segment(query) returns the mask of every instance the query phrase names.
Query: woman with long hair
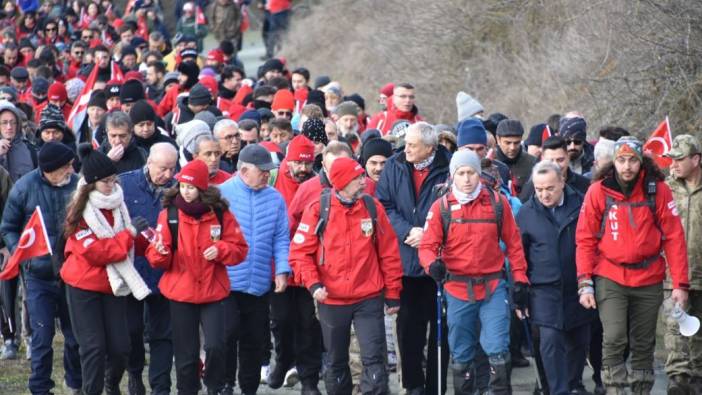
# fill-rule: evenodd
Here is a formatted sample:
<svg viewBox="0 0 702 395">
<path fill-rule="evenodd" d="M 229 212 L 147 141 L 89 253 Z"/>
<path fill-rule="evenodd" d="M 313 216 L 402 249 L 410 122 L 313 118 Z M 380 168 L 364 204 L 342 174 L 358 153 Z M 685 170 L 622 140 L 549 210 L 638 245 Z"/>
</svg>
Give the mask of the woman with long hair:
<svg viewBox="0 0 702 395">
<path fill-rule="evenodd" d="M 140 301 L 151 292 L 134 267 L 133 263 L 135 239 L 149 224 L 141 217 L 130 219 L 117 178 L 117 171 L 112 161 L 103 153 L 93 150 L 89 142 L 78 147 L 82 165 L 82 176 L 71 202 L 68 206 L 64 233 L 66 242 L 65 259 L 60 271 L 61 276 L 66 285 L 67 298 L 70 317 L 79 349 L 83 382 L 82 390 L 84 394 L 101 394 L 104 386 L 107 393 L 115 393 L 127 364 L 130 346 L 125 296 L 131 294 Z"/>
<path fill-rule="evenodd" d="M 161 213 L 158 220 L 158 233 L 146 252 L 146 256 L 152 266 L 165 270 L 158 287 L 170 303 L 172 334 L 174 349 L 178 393 L 184 395 L 197 394 L 200 386 L 198 369 L 200 344 L 199 327 L 204 331 L 204 349 L 206 353 L 204 381 L 209 394 L 219 394 L 225 384 L 225 364 L 226 312 L 225 301 L 230 292 L 230 285 L 226 265 L 235 265 L 244 260 L 248 252 L 248 246 L 235 218 L 228 208 L 228 203 L 222 198 L 218 189 L 208 185 L 208 166 L 200 160 L 194 160 L 187 164 L 176 177 L 180 184 L 166 192 Z"/>
</svg>

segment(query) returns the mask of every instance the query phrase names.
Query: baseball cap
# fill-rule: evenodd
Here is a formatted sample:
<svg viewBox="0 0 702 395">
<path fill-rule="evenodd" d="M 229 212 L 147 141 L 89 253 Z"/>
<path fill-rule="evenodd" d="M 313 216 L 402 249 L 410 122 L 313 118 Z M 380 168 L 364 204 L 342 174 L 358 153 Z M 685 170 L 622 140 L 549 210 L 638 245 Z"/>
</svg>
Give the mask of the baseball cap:
<svg viewBox="0 0 702 395">
<path fill-rule="evenodd" d="M 262 171 L 270 171 L 276 167 L 272 160 L 271 156 L 267 150 L 259 144 L 250 144 L 245 146 L 239 154 L 238 160 L 245 163 L 253 164 Z"/>
<path fill-rule="evenodd" d="M 674 159 L 679 159 L 696 154 L 702 154 L 700 147 L 700 143 L 698 139 L 692 135 L 686 134 L 675 136 L 671 148 L 664 156 Z"/>
</svg>

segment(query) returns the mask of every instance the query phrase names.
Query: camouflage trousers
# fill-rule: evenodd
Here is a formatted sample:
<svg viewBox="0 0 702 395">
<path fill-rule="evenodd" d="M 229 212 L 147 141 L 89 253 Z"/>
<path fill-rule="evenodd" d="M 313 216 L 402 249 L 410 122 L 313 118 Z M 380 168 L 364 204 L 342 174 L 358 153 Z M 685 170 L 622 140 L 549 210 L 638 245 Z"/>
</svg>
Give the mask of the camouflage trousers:
<svg viewBox="0 0 702 395">
<path fill-rule="evenodd" d="M 680 334 L 678 323 L 669 315 L 673 308 L 673 303 L 670 299 L 670 291 L 665 291 L 666 298 L 663 304 L 663 311 L 666 328 L 664 339 L 666 348 L 668 355 L 665 366 L 666 374 L 670 377 L 678 375 L 685 375 L 689 377 L 693 377 L 702 378 L 702 330 L 698 331 L 693 337 L 685 337 Z M 687 313 L 696 317 L 702 320 L 702 290 L 694 290 L 689 292 Z"/>
</svg>

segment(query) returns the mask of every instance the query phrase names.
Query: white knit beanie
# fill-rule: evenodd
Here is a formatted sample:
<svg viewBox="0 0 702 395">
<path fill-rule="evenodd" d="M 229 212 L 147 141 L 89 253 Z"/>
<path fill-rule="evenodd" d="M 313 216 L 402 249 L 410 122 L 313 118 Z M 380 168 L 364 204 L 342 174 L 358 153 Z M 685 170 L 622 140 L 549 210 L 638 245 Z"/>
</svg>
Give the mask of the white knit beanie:
<svg viewBox="0 0 702 395">
<path fill-rule="evenodd" d="M 483 112 L 484 110 L 483 106 L 475 99 L 466 93 L 461 91 L 456 95 L 457 115 L 457 123 L 467 118 L 469 118 L 480 112 Z"/>
</svg>

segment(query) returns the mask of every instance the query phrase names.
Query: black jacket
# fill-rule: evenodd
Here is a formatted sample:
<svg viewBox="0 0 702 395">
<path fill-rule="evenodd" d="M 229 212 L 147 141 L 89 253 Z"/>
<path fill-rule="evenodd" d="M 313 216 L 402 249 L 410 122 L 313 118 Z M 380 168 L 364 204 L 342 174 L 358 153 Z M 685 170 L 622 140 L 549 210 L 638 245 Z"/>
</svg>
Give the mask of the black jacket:
<svg viewBox="0 0 702 395">
<path fill-rule="evenodd" d="M 527 271 L 530 284 L 530 314 L 535 324 L 564 330 L 568 330 L 590 322 L 595 311 L 583 308 L 579 303 L 577 276 L 575 258 L 576 249 L 575 236 L 578 217 L 583 200 L 582 195 L 566 185 L 563 205 L 555 215 L 533 196 L 522 206 L 516 218 L 520 231 L 526 259 L 528 264 Z"/>
<path fill-rule="evenodd" d="M 567 173 L 566 184 L 572 188 L 577 192 L 584 196 L 588 189 L 591 184 L 591 180 L 584 176 L 578 174 L 569 169 L 568 168 Z M 519 195 L 519 199 L 523 204 L 533 196 L 535 192 L 533 182 L 531 179 L 523 186 L 521 193 Z"/>
<path fill-rule="evenodd" d="M 117 169 L 118 174 L 141 168 L 145 165 L 148 154 L 145 150 L 136 144 L 136 141 L 133 137 L 132 140 L 126 148 L 122 157 L 118 162 L 114 162 Z M 100 151 L 106 154 L 110 151 L 111 147 L 108 140 L 106 139 L 100 147 Z"/>
</svg>

